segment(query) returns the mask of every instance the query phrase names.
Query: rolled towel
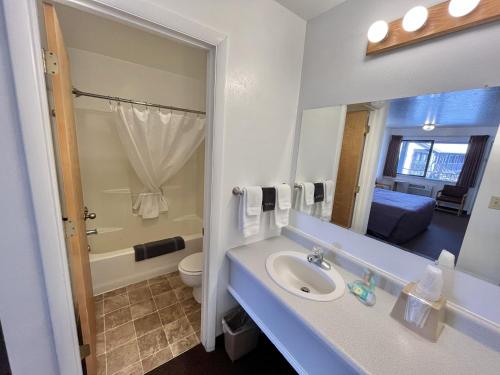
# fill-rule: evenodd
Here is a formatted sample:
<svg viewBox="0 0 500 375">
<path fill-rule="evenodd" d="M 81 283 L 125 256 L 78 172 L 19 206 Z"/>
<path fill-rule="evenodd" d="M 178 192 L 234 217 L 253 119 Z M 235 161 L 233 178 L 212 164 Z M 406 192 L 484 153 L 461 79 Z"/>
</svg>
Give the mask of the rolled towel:
<svg viewBox="0 0 500 375">
<path fill-rule="evenodd" d="M 240 229 L 245 237 L 257 234 L 260 229 L 260 221 L 262 209 L 262 188 L 257 186 L 243 187 L 243 193 L 240 197 L 239 209 Z"/>
<path fill-rule="evenodd" d="M 274 213 L 275 217 L 275 225 L 280 228 L 287 226 L 289 222 L 289 213 L 291 206 L 291 190 L 289 184 L 281 184 L 275 186 L 277 199 L 276 206 Z"/>
</svg>

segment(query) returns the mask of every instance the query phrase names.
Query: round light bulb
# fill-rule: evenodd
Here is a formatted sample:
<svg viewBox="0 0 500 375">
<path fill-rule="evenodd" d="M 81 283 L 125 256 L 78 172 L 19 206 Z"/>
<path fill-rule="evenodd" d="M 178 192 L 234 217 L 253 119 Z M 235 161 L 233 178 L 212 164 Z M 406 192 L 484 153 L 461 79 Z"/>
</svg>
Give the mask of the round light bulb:
<svg viewBox="0 0 500 375">
<path fill-rule="evenodd" d="M 428 16 L 428 10 L 423 6 L 416 6 L 408 11 L 405 15 L 403 19 L 402 25 L 404 30 L 408 32 L 413 32 L 418 30 L 424 26 L 427 20 Z"/>
<path fill-rule="evenodd" d="M 451 16 L 456 17 L 461 17 L 466 15 L 473 11 L 477 6 L 479 4 L 480 0 L 451 0 L 449 4 L 448 10 Z"/>
<path fill-rule="evenodd" d="M 378 43 L 385 39 L 388 33 L 389 27 L 387 22 L 382 20 L 380 20 L 373 23 L 368 30 L 367 36 L 369 41 L 372 43 Z"/>
<path fill-rule="evenodd" d="M 423 130 L 426 131 L 431 131 L 435 129 L 435 124 L 424 124 L 422 127 Z"/>
</svg>

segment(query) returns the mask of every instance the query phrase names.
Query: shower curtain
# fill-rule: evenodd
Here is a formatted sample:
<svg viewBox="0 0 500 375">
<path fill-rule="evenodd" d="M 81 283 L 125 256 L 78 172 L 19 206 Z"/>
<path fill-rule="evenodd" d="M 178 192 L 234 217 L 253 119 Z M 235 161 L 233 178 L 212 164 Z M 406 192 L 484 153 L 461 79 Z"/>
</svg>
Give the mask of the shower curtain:
<svg viewBox="0 0 500 375">
<path fill-rule="evenodd" d="M 150 219 L 157 218 L 161 212 L 168 212 L 168 203 L 163 191 L 163 185 L 183 167 L 204 139 L 205 118 L 201 118 L 194 114 L 167 112 L 163 112 L 155 108 L 140 109 L 119 103 L 111 105 L 116 118 L 116 126 L 120 140 L 126 152 L 128 159 L 139 179 L 144 186 L 144 190 L 139 195 L 133 206 L 134 210 L 144 219 Z"/>
</svg>

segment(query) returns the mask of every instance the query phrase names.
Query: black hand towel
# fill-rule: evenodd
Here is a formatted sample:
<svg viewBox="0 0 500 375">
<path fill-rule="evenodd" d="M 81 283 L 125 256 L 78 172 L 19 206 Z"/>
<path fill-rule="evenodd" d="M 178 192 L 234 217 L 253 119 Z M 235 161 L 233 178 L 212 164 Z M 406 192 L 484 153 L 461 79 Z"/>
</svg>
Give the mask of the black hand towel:
<svg viewBox="0 0 500 375">
<path fill-rule="evenodd" d="M 176 237 L 137 245 L 134 246 L 135 256 L 135 262 L 140 261 L 158 256 L 176 251 L 181 250 L 185 248 L 185 242 L 183 238 L 179 236 Z"/>
<path fill-rule="evenodd" d="M 322 183 L 314 183 L 314 202 L 323 202 L 324 200 L 324 184 Z"/>
<path fill-rule="evenodd" d="M 264 187 L 266 188 L 262 188 L 263 195 L 262 199 L 262 203 L 263 211 L 270 211 L 275 209 L 276 201 L 276 189 L 273 187 Z"/>
</svg>

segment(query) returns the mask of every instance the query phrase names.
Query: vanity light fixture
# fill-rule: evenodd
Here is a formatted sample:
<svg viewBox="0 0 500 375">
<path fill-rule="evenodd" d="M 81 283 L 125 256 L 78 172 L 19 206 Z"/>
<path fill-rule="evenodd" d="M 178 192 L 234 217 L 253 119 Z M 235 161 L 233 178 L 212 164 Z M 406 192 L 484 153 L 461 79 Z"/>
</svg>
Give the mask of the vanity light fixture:
<svg viewBox="0 0 500 375">
<path fill-rule="evenodd" d="M 408 11 L 405 15 L 402 22 L 403 29 L 408 32 L 412 32 L 416 31 L 420 29 L 424 26 L 427 21 L 428 17 L 428 11 L 426 7 L 422 6 L 416 6 Z"/>
<path fill-rule="evenodd" d="M 369 41 L 372 43 L 378 43 L 385 39 L 387 37 L 389 29 L 389 26 L 387 22 L 383 20 L 378 20 L 372 24 L 368 30 L 367 36 Z"/>
<path fill-rule="evenodd" d="M 464 16 L 468 14 L 474 10 L 478 5 L 480 2 L 480 0 L 451 0 L 449 4 L 448 10 L 450 15 L 457 18 L 460 17 Z"/>
<path fill-rule="evenodd" d="M 436 125 L 431 123 L 425 123 L 422 127 L 423 130 L 426 131 L 431 131 L 435 129 Z"/>
</svg>

